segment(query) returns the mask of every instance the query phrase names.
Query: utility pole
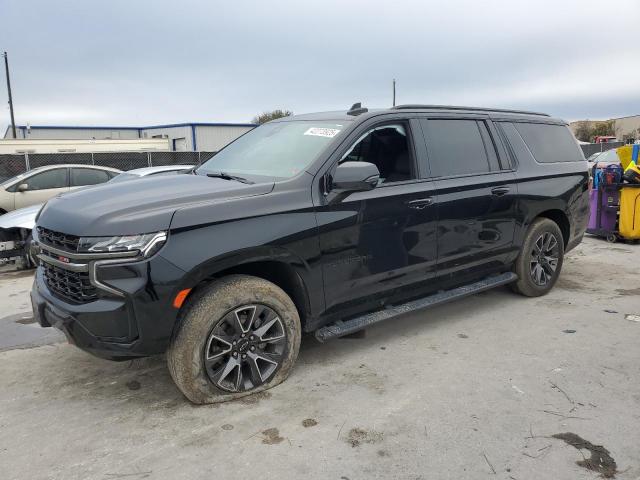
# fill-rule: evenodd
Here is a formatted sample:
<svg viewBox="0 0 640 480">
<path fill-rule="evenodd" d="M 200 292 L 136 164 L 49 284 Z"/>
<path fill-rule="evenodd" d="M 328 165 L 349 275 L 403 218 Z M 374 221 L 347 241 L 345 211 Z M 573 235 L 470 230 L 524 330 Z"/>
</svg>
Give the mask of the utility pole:
<svg viewBox="0 0 640 480">
<path fill-rule="evenodd" d="M 8 101 L 10 110 L 11 124 L 13 138 L 15 139 L 17 138 L 16 133 L 13 105 L 11 89 L 10 80 L 8 61 L 8 56 L 6 50 L 3 54 L 5 66 L 6 76 L 7 89 L 8 93 Z"/>
<path fill-rule="evenodd" d="M 396 81 L 397 80 L 393 79 L 393 104 L 394 108 L 396 104 Z"/>
</svg>

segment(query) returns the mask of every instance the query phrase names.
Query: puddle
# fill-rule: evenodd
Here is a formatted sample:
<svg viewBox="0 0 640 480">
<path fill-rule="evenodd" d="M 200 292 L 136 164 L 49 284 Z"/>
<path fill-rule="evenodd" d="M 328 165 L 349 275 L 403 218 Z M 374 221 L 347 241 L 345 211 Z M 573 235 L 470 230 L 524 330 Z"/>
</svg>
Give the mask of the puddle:
<svg viewBox="0 0 640 480">
<path fill-rule="evenodd" d="M 597 472 L 601 474 L 602 478 L 614 478 L 617 471 L 617 466 L 615 461 L 611 456 L 607 449 L 600 445 L 594 445 L 590 442 L 573 433 L 568 432 L 552 435 L 553 438 L 559 439 L 581 451 L 582 449 L 590 451 L 590 457 L 575 462 L 580 466 L 589 470 Z"/>
</svg>

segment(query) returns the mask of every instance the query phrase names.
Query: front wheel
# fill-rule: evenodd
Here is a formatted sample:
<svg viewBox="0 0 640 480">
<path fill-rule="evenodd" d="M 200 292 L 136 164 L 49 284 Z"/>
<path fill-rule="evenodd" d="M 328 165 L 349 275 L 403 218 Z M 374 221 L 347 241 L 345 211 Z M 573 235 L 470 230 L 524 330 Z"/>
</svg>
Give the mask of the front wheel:
<svg viewBox="0 0 640 480">
<path fill-rule="evenodd" d="M 553 288 L 560 274 L 563 262 L 564 252 L 564 243 L 562 233 L 557 224 L 548 218 L 540 218 L 533 222 L 526 235 L 521 252 L 516 261 L 515 268 L 519 280 L 512 285 L 513 290 L 525 296 L 533 297 L 545 295 Z"/>
<path fill-rule="evenodd" d="M 301 338 L 300 320 L 296 307 L 288 295 L 276 285 L 260 278 L 243 275 L 232 275 L 211 284 L 190 301 L 182 316 L 182 323 L 172 341 L 167 353 L 168 366 L 173 380 L 185 396 L 194 403 L 199 404 L 223 402 L 271 388 L 287 378 L 297 357 Z"/>
</svg>

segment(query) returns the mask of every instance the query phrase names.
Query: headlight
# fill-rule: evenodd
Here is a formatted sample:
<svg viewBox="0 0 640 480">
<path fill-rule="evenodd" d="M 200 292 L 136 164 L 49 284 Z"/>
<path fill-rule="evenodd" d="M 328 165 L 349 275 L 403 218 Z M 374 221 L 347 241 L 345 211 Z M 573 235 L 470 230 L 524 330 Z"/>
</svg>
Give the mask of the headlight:
<svg viewBox="0 0 640 480">
<path fill-rule="evenodd" d="M 149 257 L 158 251 L 166 241 L 167 237 L 166 232 L 157 232 L 155 233 L 123 236 L 103 237 L 81 237 L 78 246 L 78 251 L 84 253 L 99 253 L 138 252 L 144 256 Z"/>
</svg>

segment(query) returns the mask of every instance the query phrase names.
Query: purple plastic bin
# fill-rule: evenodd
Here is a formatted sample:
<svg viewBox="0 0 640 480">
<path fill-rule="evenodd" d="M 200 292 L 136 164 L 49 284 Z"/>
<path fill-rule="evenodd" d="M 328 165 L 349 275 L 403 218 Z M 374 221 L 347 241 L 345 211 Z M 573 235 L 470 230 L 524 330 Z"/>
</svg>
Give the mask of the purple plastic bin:
<svg viewBox="0 0 640 480">
<path fill-rule="evenodd" d="M 610 189 L 602 190 L 601 204 L 600 209 L 600 225 L 598 228 L 598 206 L 599 190 L 592 190 L 589 192 L 590 196 L 590 205 L 591 211 L 588 226 L 588 230 L 596 230 L 600 229 L 614 232 L 616 229 L 618 205 L 619 205 L 619 190 L 615 189 Z"/>
</svg>

